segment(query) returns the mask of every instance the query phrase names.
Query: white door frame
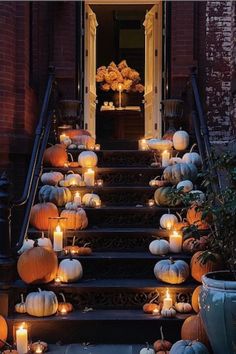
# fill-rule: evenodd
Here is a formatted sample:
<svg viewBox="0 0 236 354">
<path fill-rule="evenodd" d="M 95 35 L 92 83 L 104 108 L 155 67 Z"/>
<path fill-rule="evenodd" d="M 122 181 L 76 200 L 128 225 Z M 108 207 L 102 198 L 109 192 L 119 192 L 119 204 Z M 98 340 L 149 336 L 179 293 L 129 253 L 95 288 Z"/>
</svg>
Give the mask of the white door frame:
<svg viewBox="0 0 236 354">
<path fill-rule="evenodd" d="M 156 137 L 160 138 L 162 134 L 162 122 L 161 111 L 162 89 L 162 0 L 84 0 L 85 4 L 90 5 L 150 5 L 157 5 L 158 10 L 157 12 L 158 16 L 157 39 L 155 44 L 158 48 L 155 48 L 157 52 L 157 58 L 156 62 L 157 66 L 156 71 L 156 85 L 155 90 L 157 91 L 155 95 L 153 111 L 154 111 L 156 116 L 153 117 L 152 124 L 153 128 L 152 133 L 148 133 L 149 136 L 146 136 L 148 132 L 145 132 L 145 137 L 149 138 L 150 137 Z"/>
</svg>

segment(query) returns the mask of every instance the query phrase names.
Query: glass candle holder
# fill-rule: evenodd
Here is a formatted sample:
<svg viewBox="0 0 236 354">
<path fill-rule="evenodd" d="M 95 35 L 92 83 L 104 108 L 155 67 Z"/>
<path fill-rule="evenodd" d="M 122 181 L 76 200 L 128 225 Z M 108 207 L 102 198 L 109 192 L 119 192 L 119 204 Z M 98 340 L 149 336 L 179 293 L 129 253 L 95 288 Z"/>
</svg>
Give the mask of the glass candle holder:
<svg viewBox="0 0 236 354">
<path fill-rule="evenodd" d="M 48 347 L 47 343 L 39 340 L 36 342 L 32 343 L 30 349 L 31 349 L 31 353 L 35 354 L 44 353 L 46 350 L 47 352 Z"/>
<path fill-rule="evenodd" d="M 13 337 L 14 343 L 16 347 L 18 354 L 25 354 L 29 353 L 31 341 L 30 330 L 30 326 L 28 323 L 24 322 L 20 323 L 15 323 L 13 326 Z"/>
<path fill-rule="evenodd" d="M 53 250 L 56 252 L 60 252 L 63 250 L 64 242 L 65 237 L 66 239 L 67 222 L 67 218 L 57 217 L 53 218 L 49 218 L 49 224 L 48 235 L 52 242 L 53 246 Z"/>
<path fill-rule="evenodd" d="M 98 179 L 97 181 L 97 185 L 98 187 L 102 187 L 103 185 L 103 180 L 102 179 Z"/>
</svg>

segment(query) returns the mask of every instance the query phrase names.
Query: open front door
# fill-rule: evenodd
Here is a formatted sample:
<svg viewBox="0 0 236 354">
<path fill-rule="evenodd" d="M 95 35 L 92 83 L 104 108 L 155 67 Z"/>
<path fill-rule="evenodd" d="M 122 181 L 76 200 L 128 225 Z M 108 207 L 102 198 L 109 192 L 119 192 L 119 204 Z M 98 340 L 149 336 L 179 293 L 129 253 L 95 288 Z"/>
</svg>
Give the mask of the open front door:
<svg viewBox="0 0 236 354">
<path fill-rule="evenodd" d="M 92 10 L 89 5 L 85 4 L 85 81 L 84 104 L 84 128 L 88 130 L 91 133 L 92 137 L 96 138 L 96 84 L 96 28 L 98 24 L 97 22 L 95 13 Z"/>
<path fill-rule="evenodd" d="M 144 96 L 145 112 L 145 138 L 156 137 L 161 137 L 162 133 L 162 126 L 160 106 L 162 91 L 162 23 L 161 0 L 158 4 L 153 6 L 150 11 L 146 14 L 144 23 L 143 24 L 145 28 L 145 92 Z"/>
</svg>

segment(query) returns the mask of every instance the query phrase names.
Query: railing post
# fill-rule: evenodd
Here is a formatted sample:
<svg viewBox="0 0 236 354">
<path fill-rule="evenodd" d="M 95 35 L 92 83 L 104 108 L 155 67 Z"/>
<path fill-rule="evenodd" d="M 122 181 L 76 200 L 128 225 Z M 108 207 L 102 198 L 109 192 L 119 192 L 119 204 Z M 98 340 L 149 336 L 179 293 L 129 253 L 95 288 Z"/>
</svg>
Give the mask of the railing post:
<svg viewBox="0 0 236 354">
<path fill-rule="evenodd" d="M 10 193 L 11 185 L 7 177 L 7 174 L 4 172 L 0 178 L 0 286 L 5 285 L 13 280 L 15 275 L 15 262 L 12 257 L 11 248 L 11 214 Z"/>
</svg>

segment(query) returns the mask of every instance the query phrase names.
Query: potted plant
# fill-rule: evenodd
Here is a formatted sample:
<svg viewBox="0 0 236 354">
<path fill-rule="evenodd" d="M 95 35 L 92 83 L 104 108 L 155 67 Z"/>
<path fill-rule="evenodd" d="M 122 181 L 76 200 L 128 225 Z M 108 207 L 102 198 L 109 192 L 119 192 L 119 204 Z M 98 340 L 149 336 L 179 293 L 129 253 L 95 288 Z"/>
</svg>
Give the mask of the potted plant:
<svg viewBox="0 0 236 354">
<path fill-rule="evenodd" d="M 216 256 L 221 255 L 225 269 L 221 271 L 213 271 L 203 275 L 202 280 L 203 284 L 200 296 L 200 313 L 204 323 L 214 354 L 231 353 L 236 353 L 236 250 L 236 191 L 234 183 L 236 180 L 235 157 L 225 153 L 213 160 L 213 169 L 207 171 L 202 174 L 204 187 L 211 186 L 214 182 L 216 170 L 224 176 L 225 183 L 225 187 L 216 190 L 213 188 L 207 188 L 206 201 L 198 205 L 199 210 L 201 210 L 202 219 L 208 220 L 209 228 L 209 233 L 206 252 L 201 252 L 201 259 L 198 260 L 204 265 L 210 260 L 214 262 Z M 186 232 L 185 237 L 194 237 L 200 239 L 202 232 L 193 225 Z M 183 197 L 183 202 L 189 203 L 189 197 Z"/>
</svg>

